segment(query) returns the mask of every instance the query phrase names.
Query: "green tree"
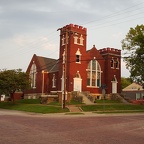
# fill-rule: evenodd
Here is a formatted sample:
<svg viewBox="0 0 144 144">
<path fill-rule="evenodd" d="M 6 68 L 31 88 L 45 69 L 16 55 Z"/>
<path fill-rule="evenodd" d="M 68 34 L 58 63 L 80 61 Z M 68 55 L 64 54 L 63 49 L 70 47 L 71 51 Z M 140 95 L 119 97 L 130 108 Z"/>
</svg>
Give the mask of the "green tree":
<svg viewBox="0 0 144 144">
<path fill-rule="evenodd" d="M 123 89 L 129 85 L 133 82 L 131 78 L 129 78 L 121 77 L 121 88 Z"/>
<path fill-rule="evenodd" d="M 125 50 L 128 55 L 128 56 L 125 57 L 124 60 L 126 63 L 127 70 L 128 68 L 130 72 L 130 76 L 133 80 L 134 81 L 142 83 L 144 83 L 144 25 L 138 25 L 134 28 L 130 28 L 130 29 L 125 38 L 125 39 L 122 40 L 122 49 Z"/>
<path fill-rule="evenodd" d="M 30 86 L 29 76 L 24 72 L 23 73 L 21 69 L 16 69 L 18 70 L 1 70 L 0 73 L 0 94 L 8 94 L 10 95 L 12 100 L 14 101 L 14 99 L 13 95 L 15 92 L 16 91 L 23 91 L 29 88 Z"/>
</svg>

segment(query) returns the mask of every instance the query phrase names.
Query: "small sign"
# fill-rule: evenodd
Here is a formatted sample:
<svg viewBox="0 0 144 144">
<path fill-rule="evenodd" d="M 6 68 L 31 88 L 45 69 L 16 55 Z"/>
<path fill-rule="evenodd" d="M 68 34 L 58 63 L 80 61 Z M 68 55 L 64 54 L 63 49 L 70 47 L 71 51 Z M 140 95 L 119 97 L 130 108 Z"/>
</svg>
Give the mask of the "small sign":
<svg viewBox="0 0 144 144">
<path fill-rule="evenodd" d="M 101 87 L 101 89 L 106 89 L 106 84 L 102 84 Z"/>
</svg>

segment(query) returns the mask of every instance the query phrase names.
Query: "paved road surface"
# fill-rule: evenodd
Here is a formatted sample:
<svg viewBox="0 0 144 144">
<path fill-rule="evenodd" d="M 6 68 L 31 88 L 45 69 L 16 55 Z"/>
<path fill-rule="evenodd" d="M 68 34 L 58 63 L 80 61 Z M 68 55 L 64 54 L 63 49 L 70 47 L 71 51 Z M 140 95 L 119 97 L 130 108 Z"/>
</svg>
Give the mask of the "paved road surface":
<svg viewBox="0 0 144 144">
<path fill-rule="evenodd" d="M 27 113 L 14 111 L 0 110 L 0 144 L 144 144 L 144 114 L 130 114 L 118 115 L 120 114 L 114 115 L 102 115 L 87 113 L 84 115 L 75 115 L 53 114 L 39 114 Z"/>
</svg>

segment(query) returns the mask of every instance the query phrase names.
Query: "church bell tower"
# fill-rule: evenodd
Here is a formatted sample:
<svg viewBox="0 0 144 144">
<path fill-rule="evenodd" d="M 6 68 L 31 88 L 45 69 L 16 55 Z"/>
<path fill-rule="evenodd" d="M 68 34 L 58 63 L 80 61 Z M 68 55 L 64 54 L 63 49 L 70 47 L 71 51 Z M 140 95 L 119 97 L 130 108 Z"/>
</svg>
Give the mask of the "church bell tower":
<svg viewBox="0 0 144 144">
<path fill-rule="evenodd" d="M 59 29 L 60 31 L 60 44 L 59 61 L 60 61 L 59 66 L 59 77 L 61 78 L 62 82 L 60 87 L 62 91 L 64 87 L 64 80 L 66 80 L 66 87 L 67 91 L 72 91 L 74 90 L 74 86 L 73 79 L 77 73 L 80 77 L 81 73 L 81 70 L 80 72 L 79 68 L 82 63 L 83 57 L 85 55 L 86 51 L 86 45 L 87 29 L 81 26 L 70 24 Z"/>
</svg>

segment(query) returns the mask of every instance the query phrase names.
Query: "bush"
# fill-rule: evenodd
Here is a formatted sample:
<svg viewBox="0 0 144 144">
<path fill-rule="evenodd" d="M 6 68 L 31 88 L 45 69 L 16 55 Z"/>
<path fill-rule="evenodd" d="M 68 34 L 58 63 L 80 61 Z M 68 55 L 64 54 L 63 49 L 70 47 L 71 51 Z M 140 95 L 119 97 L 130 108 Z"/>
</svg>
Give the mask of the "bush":
<svg viewBox="0 0 144 144">
<path fill-rule="evenodd" d="M 83 101 L 83 97 L 81 96 L 73 96 L 72 99 L 72 101 L 79 102 L 77 103 L 82 103 Z"/>
</svg>

